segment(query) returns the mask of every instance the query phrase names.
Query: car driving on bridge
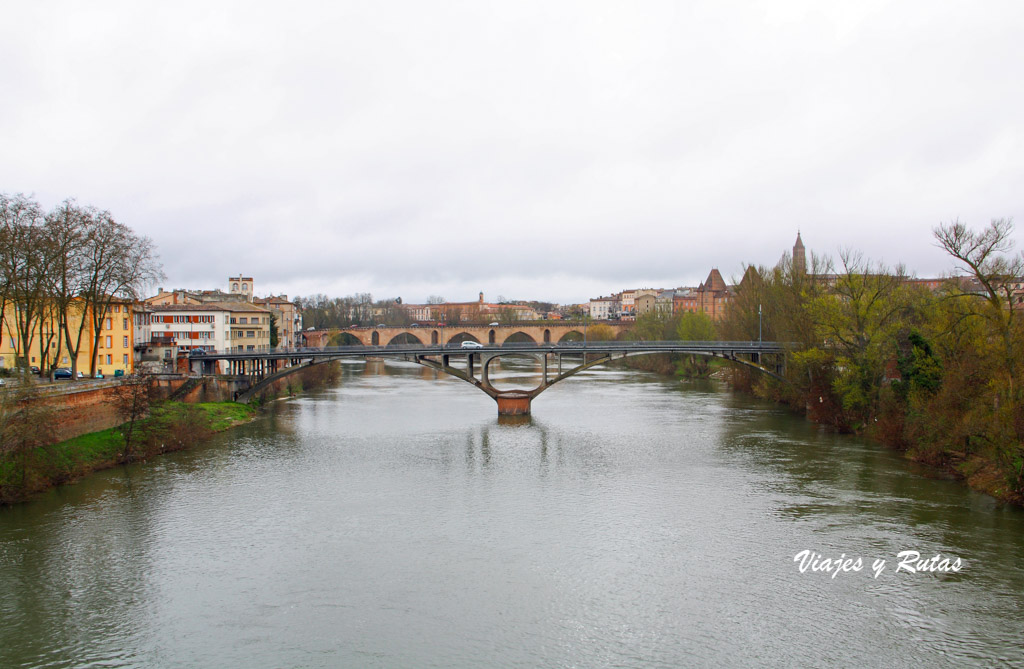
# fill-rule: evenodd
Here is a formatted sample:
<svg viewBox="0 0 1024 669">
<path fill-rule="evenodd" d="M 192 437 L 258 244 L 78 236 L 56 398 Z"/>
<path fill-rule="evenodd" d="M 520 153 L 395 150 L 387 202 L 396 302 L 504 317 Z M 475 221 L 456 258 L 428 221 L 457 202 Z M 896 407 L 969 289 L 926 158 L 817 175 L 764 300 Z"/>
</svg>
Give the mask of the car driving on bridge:
<svg viewBox="0 0 1024 669">
<path fill-rule="evenodd" d="M 461 342 L 461 348 L 466 349 L 479 349 L 484 348 L 482 344 L 478 342 L 470 340 Z"/>
</svg>

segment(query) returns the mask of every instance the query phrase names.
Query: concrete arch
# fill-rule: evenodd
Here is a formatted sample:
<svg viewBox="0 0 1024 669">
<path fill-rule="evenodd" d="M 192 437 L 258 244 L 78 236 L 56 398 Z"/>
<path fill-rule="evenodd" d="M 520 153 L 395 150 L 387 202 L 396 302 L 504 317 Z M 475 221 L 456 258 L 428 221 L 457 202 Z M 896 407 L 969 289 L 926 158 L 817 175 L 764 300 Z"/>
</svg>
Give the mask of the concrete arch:
<svg viewBox="0 0 1024 669">
<path fill-rule="evenodd" d="M 509 335 L 503 340 L 502 345 L 513 343 L 531 343 L 535 344 L 538 342 L 533 337 L 520 330 Z"/>
<path fill-rule="evenodd" d="M 263 378 L 243 392 L 237 394 L 235 398 L 236 402 L 247 404 L 255 397 L 259 395 L 268 387 L 276 381 L 282 378 L 313 366 L 331 362 L 337 358 L 321 358 L 319 359 L 314 359 L 302 364 L 293 365 L 282 369 Z"/>
</svg>

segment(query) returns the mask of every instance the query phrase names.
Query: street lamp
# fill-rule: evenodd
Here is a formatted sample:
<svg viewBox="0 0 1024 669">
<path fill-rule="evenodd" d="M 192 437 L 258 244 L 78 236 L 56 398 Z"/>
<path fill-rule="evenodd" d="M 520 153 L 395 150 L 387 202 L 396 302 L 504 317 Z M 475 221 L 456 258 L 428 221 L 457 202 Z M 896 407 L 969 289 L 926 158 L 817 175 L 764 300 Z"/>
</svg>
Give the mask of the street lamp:
<svg viewBox="0 0 1024 669">
<path fill-rule="evenodd" d="M 762 339 L 762 308 L 759 302 L 758 312 L 759 320 L 759 336 L 758 341 L 760 346 Z"/>
</svg>

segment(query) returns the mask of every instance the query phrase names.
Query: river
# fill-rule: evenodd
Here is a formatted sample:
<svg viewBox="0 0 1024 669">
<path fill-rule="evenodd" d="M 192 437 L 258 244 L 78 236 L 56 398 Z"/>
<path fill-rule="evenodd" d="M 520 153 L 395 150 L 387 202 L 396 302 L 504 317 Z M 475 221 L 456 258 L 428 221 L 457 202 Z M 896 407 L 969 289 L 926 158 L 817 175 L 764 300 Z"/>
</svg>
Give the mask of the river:
<svg viewBox="0 0 1024 669">
<path fill-rule="evenodd" d="M 777 406 L 733 393 L 717 382 L 686 382 L 634 371 L 593 369 L 551 388 L 533 402 L 533 417 L 523 424 L 499 422 L 493 400 L 463 382 L 403 363 L 345 364 L 338 386 L 276 403 L 256 422 L 219 435 L 200 448 L 97 474 L 0 512 L 0 667 L 351 667 L 1024 666 L 1024 513 L 921 470 L 877 445 L 823 430 Z M 897 572 L 898 552 L 908 550 L 960 561 L 960 571 Z M 862 559 L 860 571 L 802 571 L 795 557 L 804 549 L 828 558 Z M 503 373 L 511 378 L 527 372 L 513 365 Z"/>
</svg>

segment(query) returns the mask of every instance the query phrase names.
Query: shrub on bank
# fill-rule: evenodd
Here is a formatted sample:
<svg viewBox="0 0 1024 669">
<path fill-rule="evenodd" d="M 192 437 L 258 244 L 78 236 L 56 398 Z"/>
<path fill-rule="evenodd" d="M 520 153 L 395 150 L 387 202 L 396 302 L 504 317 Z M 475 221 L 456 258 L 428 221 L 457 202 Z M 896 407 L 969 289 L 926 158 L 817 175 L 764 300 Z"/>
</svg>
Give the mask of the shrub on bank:
<svg viewBox="0 0 1024 669">
<path fill-rule="evenodd" d="M 158 454 L 191 447 L 214 433 L 250 419 L 256 408 L 234 403 L 213 403 L 187 404 L 179 402 L 164 402 L 154 407 L 148 416 L 138 423 L 134 428 L 141 437 L 129 454 L 126 450 L 122 426 L 80 436 L 66 441 L 19 451 L 0 452 L 0 503 L 9 503 L 23 500 L 32 494 L 75 479 L 92 472 Z"/>
</svg>

